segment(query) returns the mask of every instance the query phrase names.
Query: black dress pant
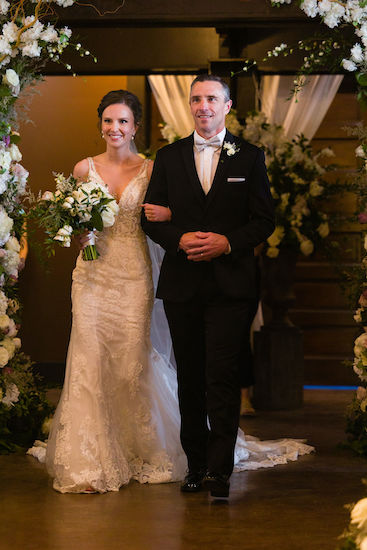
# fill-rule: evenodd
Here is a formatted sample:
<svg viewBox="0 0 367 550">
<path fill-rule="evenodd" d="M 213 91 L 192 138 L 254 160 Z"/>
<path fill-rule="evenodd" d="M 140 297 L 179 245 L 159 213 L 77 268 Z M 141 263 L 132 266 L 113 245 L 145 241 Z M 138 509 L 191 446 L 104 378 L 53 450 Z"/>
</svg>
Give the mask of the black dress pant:
<svg viewBox="0 0 367 550">
<path fill-rule="evenodd" d="M 214 278 L 212 266 L 208 263 L 206 276 L 196 295 L 190 301 L 182 302 L 164 301 L 164 306 L 170 329 L 177 366 L 179 402 L 181 417 L 181 442 L 188 459 L 189 470 L 194 471 L 204 469 L 229 476 L 233 469 L 233 458 L 239 420 L 240 402 L 240 358 L 243 351 L 243 335 L 249 331 L 252 319 L 254 305 L 252 300 L 236 300 L 223 294 L 218 287 Z"/>
</svg>

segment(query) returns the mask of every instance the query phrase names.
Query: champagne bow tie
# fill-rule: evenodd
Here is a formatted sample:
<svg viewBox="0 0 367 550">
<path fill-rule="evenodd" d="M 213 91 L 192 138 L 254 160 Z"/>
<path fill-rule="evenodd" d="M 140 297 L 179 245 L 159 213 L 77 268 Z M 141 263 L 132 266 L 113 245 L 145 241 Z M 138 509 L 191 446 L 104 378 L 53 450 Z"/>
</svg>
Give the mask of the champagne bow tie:
<svg viewBox="0 0 367 550">
<path fill-rule="evenodd" d="M 200 152 L 206 148 L 206 147 L 210 147 L 217 148 L 221 147 L 222 143 L 219 137 L 215 136 L 207 140 L 203 138 L 196 136 L 194 141 L 197 151 Z"/>
</svg>

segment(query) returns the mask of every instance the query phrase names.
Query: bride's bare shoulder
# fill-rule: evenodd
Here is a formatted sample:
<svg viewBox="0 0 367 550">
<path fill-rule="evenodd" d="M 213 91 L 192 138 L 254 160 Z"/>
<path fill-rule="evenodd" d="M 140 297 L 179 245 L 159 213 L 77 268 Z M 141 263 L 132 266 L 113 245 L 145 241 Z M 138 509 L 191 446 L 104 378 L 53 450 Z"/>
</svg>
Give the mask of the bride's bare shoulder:
<svg viewBox="0 0 367 550">
<path fill-rule="evenodd" d="M 74 167 L 73 172 L 73 176 L 76 178 L 83 178 L 88 175 L 89 171 L 89 162 L 87 158 L 85 158 L 77 163 Z"/>
</svg>

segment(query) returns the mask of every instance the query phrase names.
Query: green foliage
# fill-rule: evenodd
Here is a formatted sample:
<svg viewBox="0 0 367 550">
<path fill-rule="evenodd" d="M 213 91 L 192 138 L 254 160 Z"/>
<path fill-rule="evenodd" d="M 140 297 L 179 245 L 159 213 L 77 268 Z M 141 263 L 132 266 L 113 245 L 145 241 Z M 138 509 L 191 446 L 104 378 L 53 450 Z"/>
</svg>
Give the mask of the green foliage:
<svg viewBox="0 0 367 550">
<path fill-rule="evenodd" d="M 341 546 L 340 545 L 338 550 L 358 550 L 358 547 L 356 543 L 353 539 L 352 537 L 348 536 L 343 540 L 343 542 Z"/>
</svg>

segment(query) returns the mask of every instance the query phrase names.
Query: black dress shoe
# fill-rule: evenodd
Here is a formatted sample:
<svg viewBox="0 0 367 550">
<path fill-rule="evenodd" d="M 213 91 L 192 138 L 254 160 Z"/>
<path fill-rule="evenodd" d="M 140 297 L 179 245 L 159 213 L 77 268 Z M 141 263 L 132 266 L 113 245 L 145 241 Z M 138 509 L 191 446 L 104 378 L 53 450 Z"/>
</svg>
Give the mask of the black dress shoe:
<svg viewBox="0 0 367 550">
<path fill-rule="evenodd" d="M 229 495 L 229 491 L 230 485 L 228 476 L 221 474 L 208 473 L 204 479 L 204 483 L 205 487 L 209 490 L 212 497 L 219 498 L 227 498 Z"/>
<path fill-rule="evenodd" d="M 185 477 L 185 478 L 181 485 L 181 492 L 193 493 L 200 491 L 203 487 L 203 480 L 206 474 L 206 471 L 202 471 L 194 472 L 189 471 Z"/>
</svg>

